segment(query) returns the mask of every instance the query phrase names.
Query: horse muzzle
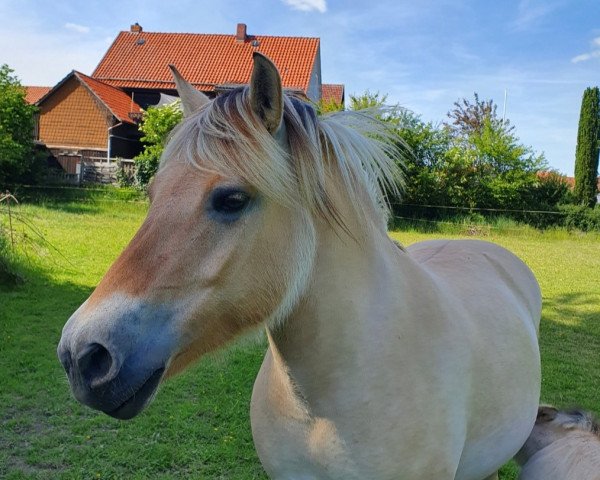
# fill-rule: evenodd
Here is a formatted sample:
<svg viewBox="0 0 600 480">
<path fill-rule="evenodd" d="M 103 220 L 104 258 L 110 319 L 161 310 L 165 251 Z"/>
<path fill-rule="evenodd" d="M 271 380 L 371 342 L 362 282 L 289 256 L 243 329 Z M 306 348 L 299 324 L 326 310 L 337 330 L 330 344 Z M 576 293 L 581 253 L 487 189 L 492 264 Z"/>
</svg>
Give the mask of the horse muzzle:
<svg viewBox="0 0 600 480">
<path fill-rule="evenodd" d="M 150 403 L 162 379 L 173 350 L 174 343 L 167 319 L 171 315 L 165 310 L 130 306 L 120 311 L 107 312 L 107 308 L 98 309 L 98 314 L 85 308 L 85 303 L 69 320 L 65 326 L 57 352 L 59 359 L 65 370 L 74 396 L 79 402 L 119 419 L 125 420 L 133 418 Z M 111 322 L 106 320 L 106 313 L 110 313 Z"/>
</svg>

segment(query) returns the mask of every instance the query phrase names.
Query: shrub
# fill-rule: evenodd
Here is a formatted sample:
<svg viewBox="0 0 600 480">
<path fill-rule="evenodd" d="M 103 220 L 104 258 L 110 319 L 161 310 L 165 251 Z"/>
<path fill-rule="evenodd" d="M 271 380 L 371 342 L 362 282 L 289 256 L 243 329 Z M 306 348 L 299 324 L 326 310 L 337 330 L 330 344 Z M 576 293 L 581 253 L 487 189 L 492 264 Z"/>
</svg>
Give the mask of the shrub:
<svg viewBox="0 0 600 480">
<path fill-rule="evenodd" d="M 146 144 L 143 152 L 134 158 L 136 168 L 135 179 L 138 186 L 145 188 L 158 169 L 161 156 L 170 134 L 173 129 L 183 118 L 183 113 L 180 106 L 180 102 L 177 101 L 171 104 L 159 107 L 150 107 L 144 113 L 144 117 L 140 129 L 145 135 L 140 139 Z"/>
<path fill-rule="evenodd" d="M 570 229 L 577 229 L 583 231 L 600 231 L 600 207 L 590 208 L 583 205 L 562 205 L 558 209 L 564 213 L 563 224 L 566 227 Z"/>
<path fill-rule="evenodd" d="M 18 182 L 31 181 L 37 176 L 34 171 L 38 169 L 40 163 L 40 157 L 35 153 L 33 139 L 34 115 L 36 108 L 25 101 L 25 90 L 16 77 L 12 75 L 13 71 L 5 64 L 0 66 L 0 186 L 4 186 Z"/>
</svg>

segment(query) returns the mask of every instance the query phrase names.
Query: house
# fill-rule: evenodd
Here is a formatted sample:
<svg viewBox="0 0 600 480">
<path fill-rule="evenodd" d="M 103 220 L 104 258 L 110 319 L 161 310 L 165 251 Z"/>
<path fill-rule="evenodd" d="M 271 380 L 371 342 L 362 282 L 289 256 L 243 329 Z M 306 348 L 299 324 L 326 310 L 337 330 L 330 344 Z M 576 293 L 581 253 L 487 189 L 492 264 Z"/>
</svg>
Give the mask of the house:
<svg viewBox="0 0 600 480">
<path fill-rule="evenodd" d="M 53 156 L 68 174 L 76 174 L 81 160 L 86 159 L 92 162 L 110 162 L 111 158 L 117 157 L 130 158 L 140 152 L 140 133 L 136 125 L 135 116 L 141 114 L 141 108 L 123 91 L 98 81 L 77 71 L 72 71 L 55 86 L 36 102 L 39 109 L 36 129 L 39 141 L 43 143 Z"/>
<path fill-rule="evenodd" d="M 343 107 L 345 103 L 345 89 L 343 84 L 322 84 L 321 101 L 326 104 L 330 102 Z"/>
<path fill-rule="evenodd" d="M 93 73 L 91 77 L 130 93 L 143 106 L 156 103 L 160 93 L 176 94 L 175 87 L 168 65 L 173 63 L 188 82 L 209 96 L 214 96 L 220 92 L 248 83 L 252 69 L 252 53 L 257 50 L 269 57 L 279 69 L 284 89 L 302 95 L 317 103 L 321 97 L 321 76 L 320 43 L 319 38 L 248 35 L 246 24 L 238 24 L 235 35 L 144 32 L 140 25 L 134 24 L 128 32 L 120 32 Z"/>
<path fill-rule="evenodd" d="M 321 76 L 320 38 L 255 35 L 248 34 L 246 24 L 238 23 L 234 34 L 202 34 L 145 32 L 137 22 L 130 29 L 119 33 L 90 77 L 74 70 L 35 102 L 40 109 L 37 131 L 37 142 L 46 146 L 67 172 L 74 174 L 79 163 L 111 162 L 115 158 L 133 158 L 142 148 L 136 124 L 141 118 L 142 109 L 164 103 L 166 98 L 177 95 L 169 65 L 175 65 L 182 75 L 196 88 L 211 97 L 249 82 L 252 69 L 252 53 L 257 50 L 271 58 L 280 71 L 284 90 L 316 103 L 322 99 L 344 104 L 344 86 L 323 84 Z M 33 99 L 34 87 L 27 90 Z"/>
</svg>

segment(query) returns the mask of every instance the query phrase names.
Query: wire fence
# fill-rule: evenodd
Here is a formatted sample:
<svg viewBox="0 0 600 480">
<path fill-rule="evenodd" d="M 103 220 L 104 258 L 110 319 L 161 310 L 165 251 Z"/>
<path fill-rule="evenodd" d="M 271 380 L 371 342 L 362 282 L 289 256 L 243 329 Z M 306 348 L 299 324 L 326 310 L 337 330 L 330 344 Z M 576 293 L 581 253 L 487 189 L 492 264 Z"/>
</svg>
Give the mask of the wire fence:
<svg viewBox="0 0 600 480">
<path fill-rule="evenodd" d="M 555 227 L 584 230 L 600 230 L 600 209 L 596 209 L 591 212 L 578 211 L 576 206 L 562 207 L 555 209 L 529 209 L 444 205 L 392 202 L 390 206 L 392 210 L 392 227 L 394 222 L 448 225 L 456 225 L 474 230 L 485 228 L 497 230 L 517 229 L 509 225 L 511 221 L 532 226 L 539 229 Z M 133 188 L 95 187 L 83 187 L 59 185 L 36 186 L 32 185 L 20 185 L 14 193 L 22 202 L 29 203 L 62 202 L 89 204 L 148 204 L 145 192 Z M 504 224 L 498 227 L 499 222 Z"/>
<path fill-rule="evenodd" d="M 539 210 L 511 209 L 488 208 L 484 207 L 449 206 L 445 205 L 417 204 L 401 203 L 392 203 L 391 206 L 394 207 L 425 208 L 445 210 L 455 211 L 478 212 L 503 213 L 537 214 L 564 215 L 567 213 L 561 211 Z"/>
</svg>

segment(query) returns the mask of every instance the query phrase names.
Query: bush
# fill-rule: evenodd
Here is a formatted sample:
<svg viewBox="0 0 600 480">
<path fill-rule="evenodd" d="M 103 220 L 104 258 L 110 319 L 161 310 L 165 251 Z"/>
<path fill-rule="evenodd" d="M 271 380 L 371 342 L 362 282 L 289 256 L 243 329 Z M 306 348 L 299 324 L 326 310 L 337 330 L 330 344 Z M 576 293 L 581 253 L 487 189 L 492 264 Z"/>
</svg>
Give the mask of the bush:
<svg viewBox="0 0 600 480">
<path fill-rule="evenodd" d="M 583 231 L 600 231 L 600 207 L 591 208 L 583 205 L 563 205 L 558 208 L 564 215 L 562 222 L 564 226 L 570 229 L 577 229 Z"/>
<path fill-rule="evenodd" d="M 28 104 L 25 100 L 25 90 L 16 77 L 12 75 L 13 71 L 5 64 L 0 66 L 0 186 L 21 182 L 35 180 L 37 176 L 36 171 L 41 163 L 34 150 L 33 134 L 34 122 L 34 113 L 38 110 L 33 106 Z"/>
<path fill-rule="evenodd" d="M 135 169 L 129 168 L 123 164 L 123 163 L 119 158 L 118 162 L 119 164 L 116 173 L 117 186 L 122 187 L 130 187 L 134 186 L 136 181 L 135 174 Z"/>
<path fill-rule="evenodd" d="M 176 101 L 174 103 L 160 107 L 150 107 L 144 113 L 144 117 L 140 129 L 145 135 L 140 139 L 146 144 L 143 152 L 134 158 L 136 169 L 135 177 L 136 183 L 140 188 L 145 188 L 158 169 L 160 159 L 170 133 L 173 129 L 183 118 L 183 113 L 181 109 L 180 102 Z"/>
</svg>

